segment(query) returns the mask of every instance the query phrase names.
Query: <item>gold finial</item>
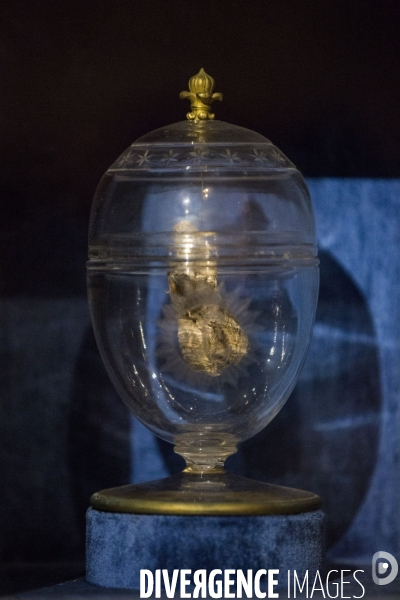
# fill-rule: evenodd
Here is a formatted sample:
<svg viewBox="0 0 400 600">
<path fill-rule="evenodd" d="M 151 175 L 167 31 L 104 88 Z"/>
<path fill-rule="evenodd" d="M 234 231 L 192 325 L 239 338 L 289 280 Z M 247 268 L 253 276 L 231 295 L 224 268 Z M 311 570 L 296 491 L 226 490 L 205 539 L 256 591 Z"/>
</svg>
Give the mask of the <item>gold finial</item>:
<svg viewBox="0 0 400 600">
<path fill-rule="evenodd" d="M 189 80 L 189 92 L 185 91 L 180 93 L 180 99 L 187 98 L 191 100 L 191 111 L 186 115 L 189 120 L 212 120 L 215 116 L 211 111 L 211 103 L 215 100 L 222 100 L 224 96 L 220 93 L 213 93 L 214 85 L 214 79 L 205 72 L 202 67 L 199 72 Z"/>
</svg>

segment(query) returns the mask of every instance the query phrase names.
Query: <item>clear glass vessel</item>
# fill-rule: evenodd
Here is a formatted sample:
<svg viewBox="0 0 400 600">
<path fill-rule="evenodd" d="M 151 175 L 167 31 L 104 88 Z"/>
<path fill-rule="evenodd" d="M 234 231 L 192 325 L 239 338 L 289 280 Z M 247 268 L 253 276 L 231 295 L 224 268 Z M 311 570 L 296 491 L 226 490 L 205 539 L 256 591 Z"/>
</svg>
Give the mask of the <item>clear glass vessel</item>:
<svg viewBox="0 0 400 600">
<path fill-rule="evenodd" d="M 88 286 L 93 325 L 101 354 L 114 385 L 135 416 L 158 436 L 172 443 L 187 463 L 185 484 L 181 477 L 175 489 L 195 485 L 233 488 L 222 469 L 225 459 L 236 450 L 236 445 L 263 429 L 282 407 L 295 385 L 310 340 L 318 293 L 318 267 L 313 212 L 305 181 L 295 166 L 269 141 L 258 133 L 219 121 L 194 119 L 156 130 L 135 141 L 106 172 L 98 187 L 92 207 L 89 238 Z"/>
</svg>

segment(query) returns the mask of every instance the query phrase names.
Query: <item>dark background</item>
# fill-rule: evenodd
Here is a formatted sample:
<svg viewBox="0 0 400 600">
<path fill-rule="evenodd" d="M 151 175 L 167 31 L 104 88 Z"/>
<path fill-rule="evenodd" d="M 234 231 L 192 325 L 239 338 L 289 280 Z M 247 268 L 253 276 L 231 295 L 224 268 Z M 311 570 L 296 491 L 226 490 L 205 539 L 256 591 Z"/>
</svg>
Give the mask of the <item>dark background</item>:
<svg viewBox="0 0 400 600">
<path fill-rule="evenodd" d="M 217 118 L 259 131 L 274 142 L 306 176 L 399 178 L 400 6 L 398 1 L 350 1 L 218 0 L 126 1 L 72 0 L 68 2 L 3 0 L 1 7 L 0 42 L 0 70 L 2 86 L 0 97 L 0 291 L 4 300 L 84 297 L 88 218 L 94 190 L 103 172 L 134 139 L 155 128 L 184 119 L 189 104 L 179 100 L 179 92 L 187 89 L 188 79 L 202 67 L 216 80 L 216 90 L 224 93 L 224 101 L 215 105 Z M 33 536 L 41 536 L 33 515 L 32 529 L 24 547 L 24 534 L 16 548 L 2 542 L 1 559 L 8 565 L 24 562 L 23 570 L 7 570 L 5 591 L 51 582 L 49 560 L 82 560 L 83 544 L 64 552 L 62 542 L 45 553 L 46 539 L 37 547 L 32 544 Z M 85 395 L 95 379 L 98 387 L 103 386 L 89 333 L 86 356 L 76 368 L 93 374 L 86 388 L 76 391 L 76 399 Z M 18 447 L 18 415 L 14 416 L 12 433 L 6 422 L 13 408 L 3 389 L 1 413 L 9 455 Z M 64 579 L 79 568 L 57 566 L 52 578 Z M 80 494 L 79 457 L 71 457 L 77 476 L 71 486 Z M 38 576 L 26 567 L 38 559 L 46 565 Z M 122 422 L 127 416 L 121 407 L 113 417 Z M 80 412 L 76 409 L 71 422 L 79 424 Z M 122 481 L 127 473 L 110 468 Z M 7 328 L 5 311 L 1 320 Z M 80 504 L 87 505 L 86 495 Z M 10 367 L 5 361 L 2 371 Z M 13 525 L 18 530 L 18 518 Z"/>
</svg>

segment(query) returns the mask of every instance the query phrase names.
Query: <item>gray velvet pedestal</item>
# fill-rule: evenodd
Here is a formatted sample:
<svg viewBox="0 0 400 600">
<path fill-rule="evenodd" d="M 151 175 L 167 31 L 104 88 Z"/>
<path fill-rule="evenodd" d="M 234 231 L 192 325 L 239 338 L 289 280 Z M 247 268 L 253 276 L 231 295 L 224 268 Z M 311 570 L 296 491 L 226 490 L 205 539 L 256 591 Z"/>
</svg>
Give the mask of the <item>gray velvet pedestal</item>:
<svg viewBox="0 0 400 600">
<path fill-rule="evenodd" d="M 103 512 L 90 508 L 87 513 L 87 581 L 101 586 L 113 588 L 140 589 L 140 569 L 147 569 L 153 572 L 157 569 L 167 569 L 170 573 L 175 569 L 205 569 L 209 572 L 214 569 L 241 569 L 246 573 L 249 568 L 254 572 L 260 569 L 279 569 L 279 587 L 287 587 L 287 570 L 303 575 L 307 569 L 310 576 L 322 565 L 323 545 L 324 513 L 320 510 L 294 515 L 222 517 L 143 515 Z"/>
</svg>

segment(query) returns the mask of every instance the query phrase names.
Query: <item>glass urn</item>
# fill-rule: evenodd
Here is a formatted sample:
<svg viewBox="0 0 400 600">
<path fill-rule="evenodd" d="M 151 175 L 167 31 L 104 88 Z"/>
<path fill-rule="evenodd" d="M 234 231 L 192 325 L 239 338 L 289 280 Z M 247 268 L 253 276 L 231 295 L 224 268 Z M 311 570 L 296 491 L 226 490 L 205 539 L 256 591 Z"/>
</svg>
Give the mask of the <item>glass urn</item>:
<svg viewBox="0 0 400 600">
<path fill-rule="evenodd" d="M 155 130 L 134 142 L 105 173 L 95 194 L 90 221 L 88 276 L 89 301 L 96 338 L 104 363 L 116 388 L 137 419 L 157 435 L 175 445 L 175 451 L 184 457 L 187 466 L 182 473 L 159 481 L 101 491 L 90 500 L 95 508 L 120 512 L 192 514 L 267 514 L 317 509 L 320 499 L 311 493 L 255 482 L 226 473 L 223 466 L 226 458 L 236 451 L 237 444 L 255 435 L 273 419 L 292 392 L 309 345 L 318 294 L 318 265 L 313 212 L 307 188 L 300 171 L 269 141 L 258 133 L 213 119 L 210 102 L 223 96 L 213 93 L 214 81 L 202 70 L 188 82 L 190 91 L 180 94 L 192 100 L 187 120 Z"/>
</svg>

